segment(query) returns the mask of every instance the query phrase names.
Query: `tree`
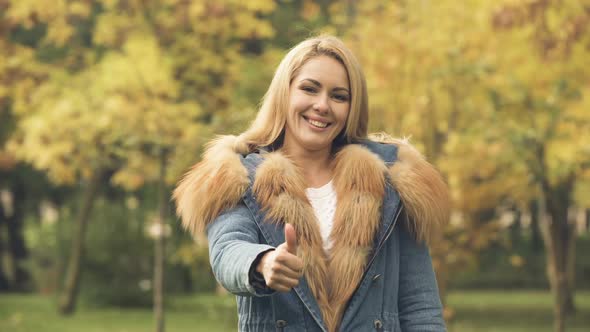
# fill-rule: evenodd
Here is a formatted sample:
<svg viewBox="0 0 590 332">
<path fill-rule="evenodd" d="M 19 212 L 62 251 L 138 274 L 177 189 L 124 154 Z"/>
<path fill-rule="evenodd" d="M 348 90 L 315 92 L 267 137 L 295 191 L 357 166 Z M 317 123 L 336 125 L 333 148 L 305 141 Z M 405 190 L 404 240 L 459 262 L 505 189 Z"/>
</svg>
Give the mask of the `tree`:
<svg viewBox="0 0 590 332">
<path fill-rule="evenodd" d="M 38 65 L 33 61 L 34 53 L 30 45 L 30 40 L 37 32 L 20 30 L 14 31 L 13 21 L 6 20 L 6 13 L 3 9 L 9 4 L 5 1 L 0 1 L 0 176 L 0 190 L 2 197 L 0 205 L 0 262 L 0 290 L 17 291 L 23 291 L 29 288 L 30 277 L 23 263 L 28 256 L 23 233 L 25 214 L 30 207 L 34 205 L 47 190 L 40 189 L 41 185 L 46 183 L 38 173 L 16 160 L 15 156 L 6 149 L 5 144 L 15 130 L 16 122 L 13 105 L 15 99 L 25 98 L 35 84 L 44 78 L 43 65 Z M 17 39 L 18 43 L 10 42 Z"/>
<path fill-rule="evenodd" d="M 33 63 L 43 66 L 46 78 L 31 85 L 29 94 L 13 99 L 12 106 L 18 117 L 17 131 L 11 141 L 11 151 L 18 157 L 47 172 L 55 183 L 82 183 L 86 189 L 85 203 L 78 218 L 78 232 L 72 247 L 65 290 L 60 305 L 61 313 L 73 312 L 80 278 L 80 262 L 82 258 L 85 229 L 98 184 L 105 181 L 128 188 L 139 186 L 158 177 L 160 151 L 167 149 L 168 179 L 176 179 L 180 170 L 192 162 L 200 145 L 210 134 L 209 128 L 225 122 L 219 116 L 227 107 L 240 66 L 239 52 L 246 39 L 271 37 L 273 31 L 261 16 L 273 10 L 274 1 L 245 2 L 161 1 L 106 1 L 74 1 L 53 5 L 31 1 L 9 1 L 4 4 L 6 11 L 5 22 L 9 22 L 13 32 L 24 29 L 41 31 L 30 50 L 34 57 Z"/>
<path fill-rule="evenodd" d="M 590 153 L 583 142 L 588 140 L 588 130 L 590 122 L 588 95 L 589 71 L 587 60 L 590 53 L 587 47 L 590 37 L 588 30 L 590 23 L 590 6 L 579 1 L 533 1 L 522 4 L 506 4 L 496 10 L 492 22 L 498 32 L 499 42 L 523 45 L 529 55 L 526 62 L 519 61 L 514 50 L 506 50 L 498 62 L 498 67 L 504 70 L 511 68 L 510 80 L 498 81 L 492 87 L 492 96 L 500 127 L 504 129 L 512 146 L 521 156 L 531 175 L 531 183 L 537 190 L 541 216 L 547 214 L 550 218 L 541 218 L 542 237 L 547 253 L 547 273 L 554 296 L 555 331 L 565 331 L 565 316 L 574 311 L 575 226 L 569 222 L 568 210 L 574 203 L 575 186 L 588 178 L 584 175 L 590 167 Z"/>
</svg>

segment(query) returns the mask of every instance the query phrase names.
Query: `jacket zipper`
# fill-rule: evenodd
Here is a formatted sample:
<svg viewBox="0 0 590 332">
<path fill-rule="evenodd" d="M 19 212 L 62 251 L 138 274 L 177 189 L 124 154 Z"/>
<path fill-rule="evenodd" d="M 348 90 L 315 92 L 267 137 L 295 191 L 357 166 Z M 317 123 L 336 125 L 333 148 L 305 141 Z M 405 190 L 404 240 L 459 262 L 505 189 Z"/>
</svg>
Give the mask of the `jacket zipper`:
<svg viewBox="0 0 590 332">
<path fill-rule="evenodd" d="M 376 249 L 374 254 L 372 258 L 367 265 L 363 277 L 365 276 L 376 257 L 378 252 L 380 251 L 393 232 L 394 229 L 400 216 L 403 209 L 403 206 L 401 202 L 398 204 L 400 204 L 396 212 L 393 222 L 388 229 L 385 236 Z"/>
<path fill-rule="evenodd" d="M 392 234 L 395 227 L 403 209 L 402 203 L 400 202 L 392 223 L 386 231 L 386 234 L 382 240 L 381 240 L 373 254 L 364 271 L 359 283 L 356 288 L 349 300 L 350 301 L 354 296 L 358 290 L 367 274 L 370 268 L 374 261 L 386 242 Z"/>
</svg>

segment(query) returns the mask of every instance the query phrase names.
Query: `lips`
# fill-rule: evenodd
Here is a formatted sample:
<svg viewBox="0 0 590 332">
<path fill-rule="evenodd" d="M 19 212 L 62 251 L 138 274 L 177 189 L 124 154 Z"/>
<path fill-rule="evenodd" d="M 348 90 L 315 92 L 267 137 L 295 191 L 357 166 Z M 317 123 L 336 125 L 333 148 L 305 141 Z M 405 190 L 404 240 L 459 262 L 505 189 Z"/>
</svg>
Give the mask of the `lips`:
<svg viewBox="0 0 590 332">
<path fill-rule="evenodd" d="M 331 123 L 309 118 L 305 116 L 302 117 L 310 124 L 315 127 L 322 129 L 327 127 L 332 124 Z"/>
</svg>

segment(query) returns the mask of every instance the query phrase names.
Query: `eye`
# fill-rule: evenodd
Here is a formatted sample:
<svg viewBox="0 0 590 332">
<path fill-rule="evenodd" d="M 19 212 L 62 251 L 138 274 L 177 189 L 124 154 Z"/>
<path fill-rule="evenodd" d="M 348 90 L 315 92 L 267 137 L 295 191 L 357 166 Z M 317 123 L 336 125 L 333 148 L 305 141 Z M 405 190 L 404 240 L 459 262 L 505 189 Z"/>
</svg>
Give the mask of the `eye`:
<svg viewBox="0 0 590 332">
<path fill-rule="evenodd" d="M 345 102 L 349 101 L 349 96 L 346 94 L 334 94 L 333 97 L 336 100 L 340 102 Z"/>
<path fill-rule="evenodd" d="M 310 86 L 301 86 L 300 89 L 306 92 L 311 93 L 316 93 L 317 91 L 318 90 L 314 87 Z"/>
</svg>

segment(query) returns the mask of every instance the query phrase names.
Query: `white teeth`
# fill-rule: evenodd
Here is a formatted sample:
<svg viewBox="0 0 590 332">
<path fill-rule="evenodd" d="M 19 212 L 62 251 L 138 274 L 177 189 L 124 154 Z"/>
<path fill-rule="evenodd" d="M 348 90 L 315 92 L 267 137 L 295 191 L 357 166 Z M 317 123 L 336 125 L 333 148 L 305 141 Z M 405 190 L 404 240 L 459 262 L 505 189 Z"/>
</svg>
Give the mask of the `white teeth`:
<svg viewBox="0 0 590 332">
<path fill-rule="evenodd" d="M 313 125 L 320 128 L 324 128 L 327 127 L 328 124 L 323 122 L 317 121 L 311 119 L 307 119 L 308 122 Z"/>
</svg>

